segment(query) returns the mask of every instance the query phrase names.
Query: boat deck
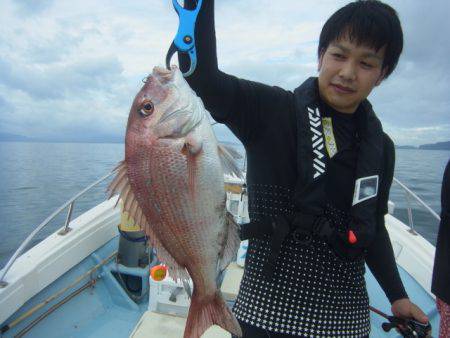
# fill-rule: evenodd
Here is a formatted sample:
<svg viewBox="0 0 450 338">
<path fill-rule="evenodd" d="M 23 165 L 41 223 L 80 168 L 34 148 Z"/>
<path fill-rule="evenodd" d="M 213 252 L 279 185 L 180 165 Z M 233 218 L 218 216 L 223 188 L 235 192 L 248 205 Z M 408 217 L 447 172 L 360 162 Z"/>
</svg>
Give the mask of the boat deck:
<svg viewBox="0 0 450 338">
<path fill-rule="evenodd" d="M 130 338 L 149 338 L 149 332 L 164 332 L 164 338 L 179 338 L 183 336 L 186 320 L 185 318 L 177 317 L 169 315 L 165 315 L 149 311 L 146 311 L 130 336 Z M 227 269 L 221 288 L 222 293 L 225 299 L 229 304 L 235 301 L 239 288 L 239 284 L 243 274 L 243 268 L 239 267 L 236 263 L 231 263 Z M 211 326 L 202 336 L 202 338 L 230 338 L 230 334 L 226 331 L 217 326 Z"/>
<path fill-rule="evenodd" d="M 21 268 L 11 272 L 10 286 L 0 291 L 3 303 L 9 307 L 21 301 L 22 294 L 24 300 L 13 314 L 4 315 L 1 338 L 18 337 L 45 337 L 49 338 L 72 337 L 106 337 L 113 338 L 134 337 L 182 337 L 186 319 L 148 313 L 149 300 L 147 296 L 137 303 L 131 300 L 114 275 L 119 268 L 114 259 L 118 244 L 117 223 L 119 219 L 119 212 L 109 210 L 114 201 L 108 201 L 85 214 L 72 223 L 73 229 L 64 240 L 57 236 L 50 237 L 25 254 L 16 265 Z M 423 309 L 430 318 L 434 333 L 438 331 L 439 317 L 429 287 L 430 266 L 434 255 L 434 248 L 419 237 L 408 235 L 408 227 L 392 217 L 388 216 L 387 223 L 402 280 L 411 299 Z M 231 264 L 223 282 L 222 291 L 226 300 L 232 304 L 237 294 L 243 270 L 235 264 Z M 390 315 L 390 305 L 382 290 L 367 268 L 366 281 L 371 305 Z M 387 334 L 380 328 L 385 319 L 371 312 L 371 337 L 400 337 L 394 330 Z M 228 333 L 217 327 L 211 327 L 203 337 L 208 338 L 230 337 Z M 141 269 L 138 274 L 148 278 L 148 269 Z M 75 262 L 75 255 L 86 257 Z M 32 297 L 27 297 L 31 292 L 35 292 Z M 63 269 L 73 263 L 72 268 Z M 75 226 L 77 222 L 86 225 Z M 23 276 L 18 279 L 19 271 Z M 61 276 L 58 271 L 65 271 Z M 412 276 L 406 271 L 412 271 Z"/>
<path fill-rule="evenodd" d="M 130 337 L 133 338 L 143 338 L 154 337 L 149 335 L 150 332 L 164 332 L 164 338 L 178 338 L 183 336 L 184 328 L 186 321 L 184 318 L 158 314 L 149 311 L 144 314 Z M 414 279 L 403 269 L 399 267 L 400 273 L 406 289 L 413 301 L 420 305 L 422 309 L 429 317 L 436 333 L 439 318 L 434 301 Z M 390 305 L 381 288 L 369 270 L 366 271 L 366 279 L 371 305 L 385 313 L 390 313 Z M 222 291 L 227 300 L 235 299 L 238 291 L 238 286 L 243 274 L 243 269 L 232 262 L 227 271 L 222 287 Z M 377 314 L 371 313 L 371 337 L 400 337 L 393 329 L 389 334 L 383 331 L 381 325 L 386 321 Z M 214 326 L 207 331 L 202 338 L 229 338 L 230 334 L 218 327 Z"/>
<path fill-rule="evenodd" d="M 113 260 L 101 268 L 99 272 L 100 277 L 93 287 L 89 287 L 79 293 L 34 326 L 28 333 L 24 333 L 24 337 L 46 337 L 50 338 L 69 337 L 131 337 L 135 338 L 152 337 L 162 337 L 169 338 L 181 337 L 184 330 L 185 319 L 171 316 L 152 313 L 147 311 L 148 299 L 144 299 L 141 304 L 135 304 L 125 293 L 113 275 L 115 264 Z M 45 301 L 48 297 L 71 283 L 75 279 L 112 254 L 117 246 L 117 237 L 108 243 L 68 272 L 40 293 L 28 301 L 19 311 L 5 322 L 10 323 L 37 305 Z M 429 317 L 436 333 L 439 318 L 433 299 L 406 271 L 399 267 L 401 276 L 408 293 L 415 303 L 419 304 Z M 390 313 L 390 305 L 372 274 L 367 269 L 366 278 L 371 305 L 386 313 Z M 244 270 L 233 263 L 228 270 L 223 283 L 222 290 L 227 301 L 233 301 L 238 291 L 238 287 Z M 4 338 L 15 336 L 40 315 L 46 312 L 56 302 L 50 302 L 26 319 L 3 334 Z M 399 337 L 395 332 L 385 333 L 381 328 L 384 319 L 372 313 L 371 317 L 372 327 L 371 337 Z M 207 331 L 203 337 L 208 338 L 230 337 L 228 333 L 218 327 L 214 326 Z M 63 297 L 73 292 L 75 288 L 67 291 Z M 87 278 L 81 285 L 90 279 Z"/>
</svg>

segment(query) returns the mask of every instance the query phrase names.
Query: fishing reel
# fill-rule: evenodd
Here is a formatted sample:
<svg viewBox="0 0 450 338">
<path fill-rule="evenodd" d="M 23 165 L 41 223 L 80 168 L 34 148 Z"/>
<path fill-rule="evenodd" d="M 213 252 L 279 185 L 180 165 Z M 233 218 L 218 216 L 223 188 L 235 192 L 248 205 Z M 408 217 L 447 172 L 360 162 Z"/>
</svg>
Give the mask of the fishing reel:
<svg viewBox="0 0 450 338">
<path fill-rule="evenodd" d="M 414 320 L 407 320 L 392 316 L 388 316 L 387 318 L 389 321 L 382 324 L 382 327 L 385 332 L 389 332 L 392 329 L 397 329 L 402 336 L 406 338 L 422 338 L 431 337 L 430 333 L 431 333 L 431 323 L 424 324 Z"/>
</svg>

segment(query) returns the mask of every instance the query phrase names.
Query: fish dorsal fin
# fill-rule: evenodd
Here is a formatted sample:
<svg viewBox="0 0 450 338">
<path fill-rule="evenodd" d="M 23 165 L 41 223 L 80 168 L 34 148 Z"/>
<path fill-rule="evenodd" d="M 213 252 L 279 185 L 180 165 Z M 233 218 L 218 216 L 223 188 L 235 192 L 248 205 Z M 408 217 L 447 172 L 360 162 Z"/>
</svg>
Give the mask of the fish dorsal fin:
<svg viewBox="0 0 450 338">
<path fill-rule="evenodd" d="M 149 223 L 137 200 L 129 182 L 127 172 L 127 165 L 125 161 L 121 161 L 113 171 L 117 172 L 115 177 L 107 188 L 109 195 L 108 199 L 110 199 L 114 194 L 119 193 L 118 201 L 122 198 L 123 206 L 123 212 L 128 212 L 129 217 L 133 219 L 136 224 L 145 232 L 149 239 L 151 245 L 157 252 L 158 259 L 169 268 L 169 275 L 176 281 L 189 279 L 189 275 L 184 267 L 180 266 L 171 255 L 164 247 Z"/>
<path fill-rule="evenodd" d="M 222 144 L 218 144 L 218 152 L 221 163 L 225 174 L 232 175 L 236 176 L 242 179 L 244 179 L 242 171 L 241 171 L 237 165 L 235 160 L 237 159 L 236 154 L 242 158 L 233 148 L 231 152 L 229 147 Z"/>
<path fill-rule="evenodd" d="M 114 194 L 119 193 L 119 197 L 116 204 L 117 205 L 118 201 L 122 199 L 123 205 L 123 212 L 128 212 L 129 216 L 133 218 L 137 224 L 139 222 L 142 220 L 143 212 L 139 206 L 134 193 L 131 187 L 130 183 L 128 179 L 127 169 L 127 165 L 125 161 L 121 161 L 116 167 L 113 171 L 116 171 L 117 173 L 115 177 L 110 184 L 107 189 L 109 193 L 108 199 L 110 199 Z"/>
</svg>

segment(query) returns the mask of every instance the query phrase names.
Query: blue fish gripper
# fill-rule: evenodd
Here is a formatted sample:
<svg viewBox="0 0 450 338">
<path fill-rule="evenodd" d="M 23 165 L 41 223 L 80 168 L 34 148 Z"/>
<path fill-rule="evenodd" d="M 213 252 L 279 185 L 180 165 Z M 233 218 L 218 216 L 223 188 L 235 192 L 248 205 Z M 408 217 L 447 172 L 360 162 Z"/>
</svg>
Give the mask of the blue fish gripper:
<svg viewBox="0 0 450 338">
<path fill-rule="evenodd" d="M 172 0 L 173 6 L 179 17 L 179 24 L 178 31 L 166 55 L 166 65 L 167 69 L 170 69 L 170 62 L 172 57 L 176 52 L 188 54 L 190 59 L 190 69 L 182 75 L 186 77 L 192 74 L 195 70 L 197 63 L 197 58 L 195 44 L 195 26 L 197 17 L 202 4 L 203 0 L 198 0 L 195 9 L 191 10 L 183 8 L 178 2 L 177 0 Z"/>
</svg>

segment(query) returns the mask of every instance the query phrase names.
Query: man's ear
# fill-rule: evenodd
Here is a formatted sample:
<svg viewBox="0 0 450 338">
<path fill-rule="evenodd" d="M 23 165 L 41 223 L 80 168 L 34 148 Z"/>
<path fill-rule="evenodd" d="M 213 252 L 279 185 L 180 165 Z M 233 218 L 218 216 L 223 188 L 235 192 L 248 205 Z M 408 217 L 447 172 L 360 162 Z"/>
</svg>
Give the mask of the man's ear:
<svg viewBox="0 0 450 338">
<path fill-rule="evenodd" d="M 378 79 L 377 80 L 375 86 L 379 86 L 381 83 L 385 78 L 387 71 L 387 69 L 385 68 L 383 68 Z"/>
<path fill-rule="evenodd" d="M 319 72 L 322 66 L 323 57 L 324 53 L 322 52 L 320 55 L 318 62 L 318 69 L 317 69 Z"/>
</svg>

